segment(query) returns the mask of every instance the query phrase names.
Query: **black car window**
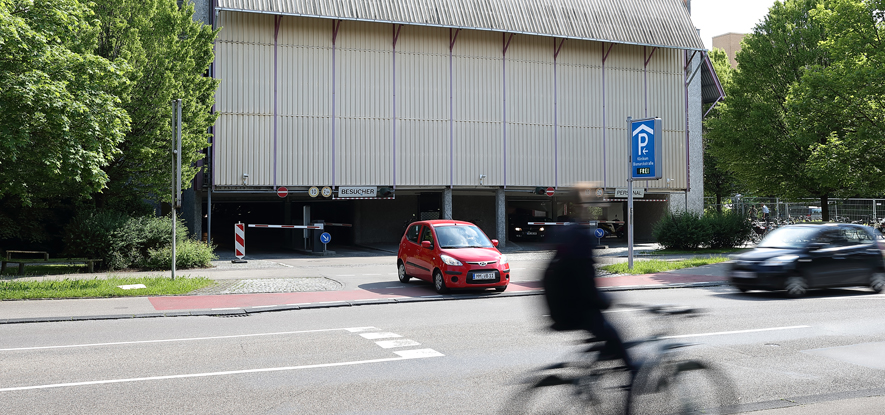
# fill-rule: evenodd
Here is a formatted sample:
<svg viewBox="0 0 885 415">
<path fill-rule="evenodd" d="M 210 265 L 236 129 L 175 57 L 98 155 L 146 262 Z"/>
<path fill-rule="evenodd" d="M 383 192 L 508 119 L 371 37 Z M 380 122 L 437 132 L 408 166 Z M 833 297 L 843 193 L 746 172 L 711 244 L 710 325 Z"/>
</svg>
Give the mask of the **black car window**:
<svg viewBox="0 0 885 415">
<path fill-rule="evenodd" d="M 431 242 L 431 246 L 433 246 L 433 238 L 430 226 L 424 226 L 421 241 L 423 244 L 423 241 L 429 241 Z"/>
<path fill-rule="evenodd" d="M 407 239 L 412 242 L 417 243 L 418 243 L 418 238 L 421 224 L 416 224 L 410 226 L 407 233 Z"/>
<path fill-rule="evenodd" d="M 824 248 L 831 248 L 839 246 L 843 246 L 841 241 L 844 241 L 844 237 L 838 230 L 834 229 L 829 229 L 820 233 L 815 237 L 814 242 L 820 243 L 824 244 Z"/>
<path fill-rule="evenodd" d="M 848 245 L 872 244 L 873 240 L 870 234 L 865 231 L 865 230 L 858 228 L 849 227 L 844 229 L 844 234 Z"/>
</svg>

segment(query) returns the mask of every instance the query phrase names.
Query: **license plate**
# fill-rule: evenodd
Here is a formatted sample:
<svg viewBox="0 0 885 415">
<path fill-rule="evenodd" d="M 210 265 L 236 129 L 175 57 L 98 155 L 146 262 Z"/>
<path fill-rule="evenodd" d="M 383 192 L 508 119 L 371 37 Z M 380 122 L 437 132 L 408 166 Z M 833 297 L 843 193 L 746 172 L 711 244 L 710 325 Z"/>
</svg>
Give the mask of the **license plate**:
<svg viewBox="0 0 885 415">
<path fill-rule="evenodd" d="M 734 271 L 731 275 L 735 278 L 755 278 L 756 276 L 757 275 L 753 272 L 747 271 Z"/>
<path fill-rule="evenodd" d="M 473 280 L 493 280 L 497 277 L 495 277 L 495 273 L 491 272 L 489 273 L 475 273 L 473 276 Z"/>
<path fill-rule="evenodd" d="M 536 232 L 528 231 L 527 230 L 526 235 L 530 235 L 530 236 L 539 234 Z"/>
</svg>

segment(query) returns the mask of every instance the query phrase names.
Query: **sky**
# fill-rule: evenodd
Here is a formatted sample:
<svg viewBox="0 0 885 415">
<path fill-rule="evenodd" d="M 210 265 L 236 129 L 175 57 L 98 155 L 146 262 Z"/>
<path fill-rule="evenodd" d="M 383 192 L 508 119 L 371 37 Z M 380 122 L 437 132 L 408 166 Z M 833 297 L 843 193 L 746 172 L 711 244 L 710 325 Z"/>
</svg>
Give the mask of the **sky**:
<svg viewBox="0 0 885 415">
<path fill-rule="evenodd" d="M 712 49 L 712 37 L 732 32 L 737 33 L 750 33 L 755 25 L 763 19 L 768 13 L 768 9 L 774 4 L 776 0 L 691 0 L 691 16 L 696 28 L 700 30 L 700 35 L 707 49 Z"/>
</svg>

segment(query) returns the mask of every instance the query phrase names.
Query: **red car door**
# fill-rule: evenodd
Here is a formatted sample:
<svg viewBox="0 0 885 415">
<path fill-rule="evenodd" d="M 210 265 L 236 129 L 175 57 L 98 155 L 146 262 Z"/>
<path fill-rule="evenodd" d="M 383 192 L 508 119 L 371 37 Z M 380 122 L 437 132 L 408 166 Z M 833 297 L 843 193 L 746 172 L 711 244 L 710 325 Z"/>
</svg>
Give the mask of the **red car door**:
<svg viewBox="0 0 885 415">
<path fill-rule="evenodd" d="M 416 254 L 414 264 L 416 269 L 414 276 L 431 282 L 432 276 L 432 272 L 437 255 L 436 254 L 437 247 L 431 226 L 424 224 L 419 241 L 418 253 Z M 430 241 L 430 248 L 424 248 L 424 241 Z"/>
<path fill-rule="evenodd" d="M 409 227 L 405 237 L 405 240 L 401 242 L 402 252 L 402 259 L 405 265 L 406 274 L 412 276 L 417 276 L 418 269 L 415 265 L 416 258 L 420 250 L 420 239 L 422 224 L 411 224 Z"/>
</svg>

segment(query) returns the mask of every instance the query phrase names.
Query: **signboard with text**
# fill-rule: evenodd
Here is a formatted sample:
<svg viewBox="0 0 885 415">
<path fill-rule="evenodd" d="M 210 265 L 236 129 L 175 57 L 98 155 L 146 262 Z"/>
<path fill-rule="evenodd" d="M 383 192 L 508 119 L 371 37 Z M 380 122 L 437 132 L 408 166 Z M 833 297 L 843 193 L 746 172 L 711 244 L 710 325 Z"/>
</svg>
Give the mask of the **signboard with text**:
<svg viewBox="0 0 885 415">
<path fill-rule="evenodd" d="M 660 118 L 649 118 L 651 119 L 634 120 L 630 121 L 631 133 L 631 178 L 635 180 L 656 180 L 662 177 L 661 155 L 662 151 L 661 144 L 661 136 L 662 134 Z"/>
<path fill-rule="evenodd" d="M 373 186 L 361 186 L 357 187 L 338 187 L 338 198 L 373 198 L 377 196 L 377 187 Z"/>
</svg>

